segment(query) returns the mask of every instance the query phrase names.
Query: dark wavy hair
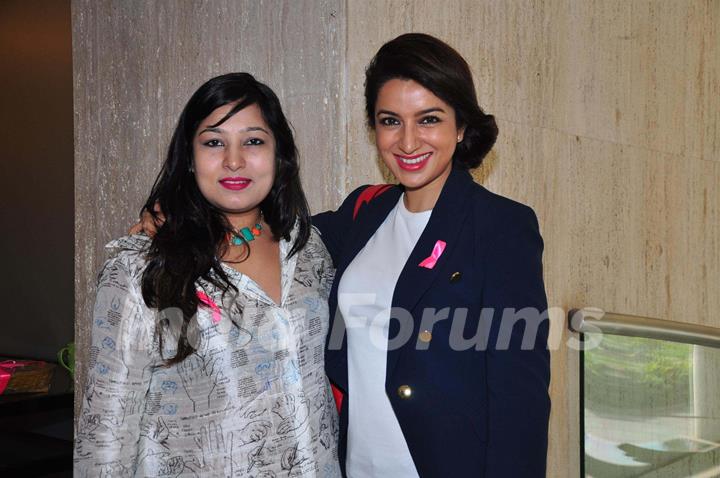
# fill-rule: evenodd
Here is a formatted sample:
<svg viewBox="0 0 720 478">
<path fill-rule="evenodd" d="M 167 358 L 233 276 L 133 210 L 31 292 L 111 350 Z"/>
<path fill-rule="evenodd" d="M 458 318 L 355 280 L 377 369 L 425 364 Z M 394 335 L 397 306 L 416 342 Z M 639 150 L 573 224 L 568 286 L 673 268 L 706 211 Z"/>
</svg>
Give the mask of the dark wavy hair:
<svg viewBox="0 0 720 478">
<path fill-rule="evenodd" d="M 230 112 L 214 126 L 221 124 L 241 110 L 253 104 L 258 106 L 275 139 L 275 176 L 271 190 L 259 207 L 275 239 L 290 240 L 290 233 L 297 222 L 298 231 L 289 255 L 296 253 L 307 243 L 310 233 L 310 218 L 308 205 L 301 187 L 296 147 L 291 129 L 277 97 L 271 89 L 247 73 L 230 73 L 210 79 L 193 94 L 181 114 L 171 140 L 166 159 L 143 209 L 153 213 L 155 203 L 160 203 L 165 220 L 154 237 L 148 253 L 148 262 L 142 278 L 142 293 L 147 306 L 161 311 L 182 310 L 182 324 L 178 338 L 176 355 L 165 360 L 167 366 L 180 362 L 196 350 L 188 339 L 188 327 L 197 310 L 199 301 L 196 292 L 196 280 L 202 279 L 226 292 L 231 289 L 237 291 L 222 268 L 218 257 L 222 257 L 227 247 L 226 235 L 233 229 L 221 210 L 211 204 L 201 193 L 192 170 L 193 160 L 193 141 L 200 123 L 219 107 L 234 103 Z M 162 325 L 162 330 L 167 330 L 167 317 Z"/>
<path fill-rule="evenodd" d="M 478 103 L 472 75 L 468 64 L 458 52 L 444 42 L 430 35 L 419 33 L 408 33 L 400 36 L 384 44 L 379 50 L 366 69 L 365 91 L 366 113 L 369 126 L 375 129 L 375 109 L 379 90 L 388 81 L 394 79 L 414 80 L 451 106 L 455 111 L 457 126 L 465 128 L 463 139 L 457 146 L 453 158 L 453 164 L 467 169 L 471 169 L 479 166 L 496 141 L 498 130 L 494 117 L 483 112 Z"/>
</svg>

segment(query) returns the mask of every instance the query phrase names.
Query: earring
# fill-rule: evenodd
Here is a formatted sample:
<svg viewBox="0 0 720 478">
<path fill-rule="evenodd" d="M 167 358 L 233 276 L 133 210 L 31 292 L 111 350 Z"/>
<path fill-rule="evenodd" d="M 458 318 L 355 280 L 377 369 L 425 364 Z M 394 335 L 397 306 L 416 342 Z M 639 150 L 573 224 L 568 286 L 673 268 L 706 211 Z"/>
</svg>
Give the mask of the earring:
<svg viewBox="0 0 720 478">
<path fill-rule="evenodd" d="M 194 174 L 195 172 L 194 165 L 191 164 L 189 168 L 189 172 L 190 172 Z"/>
</svg>

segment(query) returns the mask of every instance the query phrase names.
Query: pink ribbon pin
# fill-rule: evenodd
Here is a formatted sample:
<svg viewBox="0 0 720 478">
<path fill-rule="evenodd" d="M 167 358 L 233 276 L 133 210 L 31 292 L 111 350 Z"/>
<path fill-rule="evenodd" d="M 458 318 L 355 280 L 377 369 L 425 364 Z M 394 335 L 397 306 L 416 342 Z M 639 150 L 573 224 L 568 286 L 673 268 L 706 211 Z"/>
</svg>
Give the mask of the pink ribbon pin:
<svg viewBox="0 0 720 478">
<path fill-rule="evenodd" d="M 221 319 L 221 313 L 220 309 L 217 305 L 208 295 L 201 291 L 197 291 L 196 294 L 199 300 L 204 304 L 211 308 L 212 312 L 212 322 L 215 324 L 219 323 Z"/>
<path fill-rule="evenodd" d="M 432 254 L 421 262 L 419 266 L 429 269 L 433 269 L 446 247 L 446 242 L 441 240 L 437 240 L 433 248 Z"/>
</svg>

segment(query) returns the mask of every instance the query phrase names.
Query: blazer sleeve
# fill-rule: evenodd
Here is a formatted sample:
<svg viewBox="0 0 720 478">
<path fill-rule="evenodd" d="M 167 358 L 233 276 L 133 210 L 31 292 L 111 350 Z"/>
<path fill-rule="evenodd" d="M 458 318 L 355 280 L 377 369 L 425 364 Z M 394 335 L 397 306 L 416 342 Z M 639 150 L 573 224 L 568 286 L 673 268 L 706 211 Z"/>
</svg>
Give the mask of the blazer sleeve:
<svg viewBox="0 0 720 478">
<path fill-rule="evenodd" d="M 550 375 L 550 359 L 547 343 L 549 328 L 546 297 L 543 280 L 542 261 L 543 244 L 535 214 L 529 207 L 516 205 L 511 214 L 505 214 L 507 220 L 485 253 L 485 275 L 483 291 L 483 306 L 494 308 L 487 358 L 488 408 L 488 438 L 486 478 L 536 478 L 545 476 L 550 405 L 548 390 Z"/>
<path fill-rule="evenodd" d="M 348 236 L 348 232 L 354 221 L 353 216 L 355 205 L 360 194 L 367 186 L 367 184 L 356 189 L 344 200 L 339 208 L 335 211 L 328 211 L 312 216 L 312 224 L 319 232 L 323 242 L 330 253 L 335 267 L 337 267 L 341 253 L 344 247 L 345 240 Z"/>
</svg>

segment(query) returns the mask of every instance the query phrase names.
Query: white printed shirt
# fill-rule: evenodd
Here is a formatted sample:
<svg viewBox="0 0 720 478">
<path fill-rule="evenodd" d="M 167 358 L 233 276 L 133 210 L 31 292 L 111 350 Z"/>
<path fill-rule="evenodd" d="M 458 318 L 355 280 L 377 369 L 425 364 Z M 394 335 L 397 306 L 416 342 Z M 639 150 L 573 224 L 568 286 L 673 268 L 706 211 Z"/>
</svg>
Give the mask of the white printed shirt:
<svg viewBox="0 0 720 478">
<path fill-rule="evenodd" d="M 197 327 L 191 327 L 189 338 L 198 350 L 177 365 L 163 367 L 163 358 L 174 356 L 177 340 L 170 337 L 172 327 L 164 326 L 161 358 L 157 310 L 147 308 L 140 292 L 150 239 L 145 236 L 127 236 L 107 244 L 112 255 L 99 276 L 86 384 L 77 429 L 74 458 L 75 476 L 82 477 L 216 477 L 278 478 L 283 477 L 340 477 L 337 453 L 338 418 L 329 385 L 324 373 L 324 345 L 328 324 L 328 296 L 334 272 L 330 257 L 315 230 L 306 246 L 291 258 L 286 256 L 293 242 L 281 240 L 282 300 L 278 306 L 248 277 L 223 264 L 224 270 L 240 293 L 225 293 L 203 280 L 196 285 L 218 308 L 198 307 Z M 172 310 L 163 315 L 174 324 Z"/>
</svg>

